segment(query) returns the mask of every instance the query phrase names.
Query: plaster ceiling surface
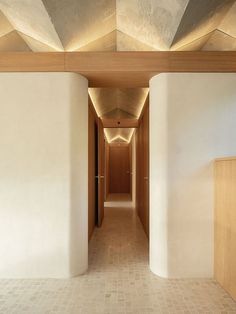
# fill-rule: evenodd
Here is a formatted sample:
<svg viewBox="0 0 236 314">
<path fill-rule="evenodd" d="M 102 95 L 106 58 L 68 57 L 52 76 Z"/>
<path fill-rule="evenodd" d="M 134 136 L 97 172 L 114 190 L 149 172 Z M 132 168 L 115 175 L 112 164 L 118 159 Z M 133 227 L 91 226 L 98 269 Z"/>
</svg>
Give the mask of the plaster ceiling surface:
<svg viewBox="0 0 236 314">
<path fill-rule="evenodd" d="M 13 30 L 15 29 L 13 27 L 3 13 L 0 10 L 0 37 L 1 37 L 7 34 Z"/>
<path fill-rule="evenodd" d="M 15 30 L 26 44 L 26 50 L 39 51 L 140 51 L 165 50 L 236 50 L 232 38 L 236 38 L 236 0 L 101 0 L 97 1 L 91 0 L 0 0 L 0 38 Z M 18 36 L 15 36 L 16 43 L 0 48 L 5 51 L 19 51 Z M 219 35 L 218 30 L 231 37 Z"/>
<path fill-rule="evenodd" d="M 232 50 L 236 50 L 236 38 L 230 36 L 220 31 L 216 30 L 214 32 L 210 38 L 203 47 L 202 50 L 206 51 L 207 50 L 214 51 L 218 51 L 219 49 L 220 48 L 225 51 Z"/>
<path fill-rule="evenodd" d="M 188 3 L 188 0 L 137 0 L 117 0 L 117 29 L 138 40 L 158 50 L 168 50 L 171 44 Z"/>
<path fill-rule="evenodd" d="M 140 114 L 145 101 L 148 94 L 149 88 L 90 88 L 89 91 L 93 103 L 99 116 L 102 117 L 108 113 L 116 109 L 119 109 L 136 118 L 138 118 Z"/>
<path fill-rule="evenodd" d="M 51 17 L 53 23 L 57 31 L 65 49 L 68 51 L 74 51 L 93 41 L 106 35 L 116 29 L 116 0 L 101 0 L 97 1 L 91 0 L 42 0 Z"/>
<path fill-rule="evenodd" d="M 16 50 L 20 52 L 21 51 L 31 51 L 31 49 L 29 47 L 18 33 L 17 31 L 12 31 L 4 36 L 0 37 L 0 51 L 3 51 Z"/>
<path fill-rule="evenodd" d="M 230 9 L 222 21 L 218 28 L 223 32 L 235 38 L 236 38 L 236 1 L 233 6 Z"/>
<path fill-rule="evenodd" d="M 175 49 L 187 44 L 217 29 L 223 18 L 227 13 L 230 8 L 233 4 L 234 0 L 198 0 L 190 0 L 188 5 L 182 18 L 172 44 L 172 49 Z"/>
<path fill-rule="evenodd" d="M 59 51 L 63 51 L 63 47 L 53 25 L 46 9 L 43 4 L 41 0 L 0 0 L 0 9 L 10 22 L 16 30 L 37 40 L 49 46 L 54 48 Z"/>
<path fill-rule="evenodd" d="M 90 88 L 89 92 L 92 102 L 99 117 L 104 118 L 120 118 L 124 119 L 129 118 L 139 118 L 141 112 L 147 98 L 149 90 L 148 88 Z M 121 136 L 124 140 L 129 141 L 133 131 L 133 129 L 110 128 L 106 130 L 107 134 L 107 138 L 110 142 L 112 138 L 118 138 L 119 141 Z"/>
</svg>

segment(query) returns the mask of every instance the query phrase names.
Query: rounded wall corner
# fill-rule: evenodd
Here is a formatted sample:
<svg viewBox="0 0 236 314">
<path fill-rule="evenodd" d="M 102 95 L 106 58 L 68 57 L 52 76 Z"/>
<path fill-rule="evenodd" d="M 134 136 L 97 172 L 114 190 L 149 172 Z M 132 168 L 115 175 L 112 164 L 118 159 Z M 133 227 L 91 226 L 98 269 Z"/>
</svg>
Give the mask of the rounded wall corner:
<svg viewBox="0 0 236 314">
<path fill-rule="evenodd" d="M 156 269 L 150 262 L 149 267 L 150 271 L 156 276 L 163 279 L 168 279 L 170 278 L 168 273 L 166 271 L 162 271 L 158 269 Z"/>
<path fill-rule="evenodd" d="M 70 273 L 69 278 L 74 278 L 80 276 L 81 276 L 87 273 L 88 269 L 88 264 L 78 269 L 77 271 Z"/>
<path fill-rule="evenodd" d="M 159 78 L 163 76 L 166 76 L 170 73 L 164 72 L 162 73 L 158 73 L 152 76 L 149 81 L 149 87 L 153 82 L 154 80 Z"/>
</svg>

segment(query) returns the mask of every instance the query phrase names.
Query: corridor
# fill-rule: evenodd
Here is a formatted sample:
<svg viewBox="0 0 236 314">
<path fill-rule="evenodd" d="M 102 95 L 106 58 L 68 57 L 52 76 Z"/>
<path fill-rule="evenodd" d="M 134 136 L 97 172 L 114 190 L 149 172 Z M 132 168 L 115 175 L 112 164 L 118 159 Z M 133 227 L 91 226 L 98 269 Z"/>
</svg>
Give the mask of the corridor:
<svg viewBox="0 0 236 314">
<path fill-rule="evenodd" d="M 73 313 L 94 314 L 98 313 L 105 314 L 134 314 L 159 313 L 174 314 L 178 313 L 185 314 L 208 314 L 223 314 L 236 313 L 236 304 L 230 297 L 215 281 L 210 279 L 186 280 L 174 279 L 168 280 L 159 278 L 149 271 L 148 262 L 148 242 L 139 220 L 132 209 L 120 208 L 106 208 L 102 228 L 96 229 L 90 243 L 89 262 L 89 270 L 85 275 L 71 279 L 8 280 L 0 280 L 0 313 L 33 314 L 59 314 Z"/>
</svg>

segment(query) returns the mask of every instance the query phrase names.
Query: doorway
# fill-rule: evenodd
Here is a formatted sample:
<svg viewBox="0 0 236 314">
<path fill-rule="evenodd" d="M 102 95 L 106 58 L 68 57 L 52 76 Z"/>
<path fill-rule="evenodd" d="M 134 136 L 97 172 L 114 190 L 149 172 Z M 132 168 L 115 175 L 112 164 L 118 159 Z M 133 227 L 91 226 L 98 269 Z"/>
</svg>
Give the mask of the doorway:
<svg viewBox="0 0 236 314">
<path fill-rule="evenodd" d="M 96 213 L 93 221 L 89 219 L 90 238 L 95 227 L 102 227 L 104 215 L 104 205 L 105 207 L 105 217 L 110 207 L 123 208 L 129 208 L 138 217 L 148 238 L 149 235 L 149 145 L 149 116 L 148 97 L 146 97 L 142 108 L 138 117 L 125 113 L 118 108 L 107 114 L 102 115 L 96 107 L 96 98 L 90 99 L 89 128 L 93 128 L 95 133 L 90 132 L 90 135 L 95 137 L 94 150 L 96 150 L 94 163 L 96 163 L 94 177 L 91 176 L 92 172 L 90 168 L 90 176 L 89 181 L 96 177 L 95 184 L 95 193 L 89 191 L 89 199 L 95 198 L 94 203 L 90 200 L 89 207 L 89 217 L 93 217 L 94 204 Z M 102 90 L 99 95 L 110 92 Z M 88 138 L 93 143 L 93 139 Z M 94 157 L 90 155 L 90 160 Z M 112 98 L 110 96 L 109 104 Z"/>
</svg>

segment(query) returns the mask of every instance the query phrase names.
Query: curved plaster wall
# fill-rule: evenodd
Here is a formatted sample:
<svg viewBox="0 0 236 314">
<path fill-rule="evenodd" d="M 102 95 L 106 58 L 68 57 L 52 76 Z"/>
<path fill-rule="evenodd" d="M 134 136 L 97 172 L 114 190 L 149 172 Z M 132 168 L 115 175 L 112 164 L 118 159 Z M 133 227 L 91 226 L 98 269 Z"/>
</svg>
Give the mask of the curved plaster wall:
<svg viewBox="0 0 236 314">
<path fill-rule="evenodd" d="M 213 183 L 213 161 L 216 157 L 236 155 L 236 74 L 209 74 L 177 73 L 175 74 L 161 74 L 152 78 L 150 82 L 150 268 L 156 274 L 162 277 L 213 277 L 213 202 L 214 198 Z"/>
<path fill-rule="evenodd" d="M 0 274 L 0 278 L 67 277 L 78 275 L 86 271 L 88 263 L 87 259 L 88 253 L 87 181 L 88 143 L 88 84 L 87 79 L 77 74 L 67 73 L 0 73 L 0 145 L 1 149 L 0 160 Z"/>
</svg>

